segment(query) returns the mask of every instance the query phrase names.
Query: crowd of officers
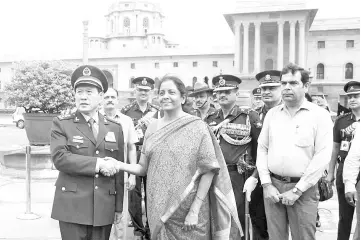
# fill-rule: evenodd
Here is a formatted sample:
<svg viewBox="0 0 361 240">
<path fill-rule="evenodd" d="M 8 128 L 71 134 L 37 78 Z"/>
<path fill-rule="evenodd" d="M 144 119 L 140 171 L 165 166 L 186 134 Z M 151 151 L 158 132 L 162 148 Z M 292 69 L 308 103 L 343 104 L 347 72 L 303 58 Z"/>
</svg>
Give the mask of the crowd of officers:
<svg viewBox="0 0 361 240">
<path fill-rule="evenodd" d="M 253 108 L 237 105 L 238 88 L 242 88 L 240 77 L 224 74 L 212 78 L 213 90 L 205 82 L 196 82 L 193 88 L 188 88 L 188 98 L 183 110 L 201 118 L 210 126 L 216 136 L 221 147 L 231 180 L 239 218 L 244 231 L 247 225 L 247 215 L 251 220 L 253 240 L 272 239 L 287 240 L 290 228 L 293 240 L 315 239 L 318 198 L 317 182 L 328 166 L 328 181 L 333 182 L 337 165 L 336 183 L 339 206 L 338 240 L 349 239 L 356 201 L 350 202 L 346 199 L 342 174 L 344 161 L 351 146 L 353 135 L 360 118 L 360 83 L 356 81 L 347 82 L 344 89 L 351 112 L 338 117 L 333 128 L 330 113 L 305 99 L 310 84 L 309 72 L 294 64 L 287 64 L 282 71 L 271 70 L 258 73 L 255 77 L 259 82 L 259 87 L 252 91 L 254 102 Z M 106 86 L 101 76 L 93 76 L 99 70 L 91 66 L 81 66 L 77 75 L 73 74 L 72 84 L 75 89 L 77 84 L 87 83 L 85 75 L 91 75 L 96 79 L 101 79 L 97 83 L 104 93 L 103 108 L 104 121 L 111 125 L 116 123 L 121 124 L 127 148 L 128 161 L 138 163 L 143 140 L 149 118 L 162 118 L 162 110 L 155 104 L 150 103 L 151 92 L 154 88 L 154 80 L 148 77 L 138 77 L 133 80 L 135 86 L 135 101 L 119 110 L 117 109 L 118 92 Z M 129 211 L 136 239 L 150 239 L 148 223 L 143 224 L 142 213 L 142 192 L 141 187 L 143 182 L 146 203 L 146 177 L 130 175 L 126 185 L 129 190 Z M 74 175 L 61 173 L 56 185 L 60 187 L 56 192 L 52 217 L 59 220 L 63 237 L 72 226 L 67 225 L 72 211 L 79 213 L 79 209 L 70 209 L 68 213 L 62 210 L 68 206 L 60 196 L 60 192 L 72 186 L 66 183 L 71 182 Z M 56 130 L 52 132 L 52 146 L 57 141 L 65 141 L 61 137 L 74 140 L 74 152 L 87 151 L 81 144 L 82 140 L 72 135 L 70 125 L 75 125 L 84 118 L 79 113 L 61 117 L 55 122 Z M 98 220 L 100 213 L 80 219 L 77 223 L 97 226 L 106 225 L 109 219 Z M 69 166 L 62 165 L 62 149 L 52 149 L 54 163 L 60 171 L 69 172 Z M 117 144 L 106 143 L 104 151 L 123 148 L 121 143 Z M 115 212 L 120 212 L 121 206 L 116 205 Z M 119 223 L 121 216 L 116 215 L 115 220 Z M 113 193 L 116 194 L 123 189 L 114 189 Z M 101 135 L 101 129 L 94 131 Z M 85 72 L 86 68 L 90 69 L 91 73 Z M 124 184 L 120 177 L 117 181 Z"/>
</svg>

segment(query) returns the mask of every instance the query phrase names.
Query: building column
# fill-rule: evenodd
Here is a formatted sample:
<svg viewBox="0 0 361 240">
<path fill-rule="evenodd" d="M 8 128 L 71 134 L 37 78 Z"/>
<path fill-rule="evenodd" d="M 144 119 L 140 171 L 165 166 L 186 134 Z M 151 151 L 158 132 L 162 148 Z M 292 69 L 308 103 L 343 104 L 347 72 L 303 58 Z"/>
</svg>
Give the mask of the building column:
<svg viewBox="0 0 361 240">
<path fill-rule="evenodd" d="M 299 21 L 299 59 L 298 63 L 301 67 L 305 67 L 305 21 Z"/>
<path fill-rule="evenodd" d="M 278 70 L 282 70 L 283 66 L 283 61 L 284 53 L 283 55 L 284 41 L 284 21 L 279 21 L 278 24 L 278 53 L 277 66 Z"/>
<path fill-rule="evenodd" d="M 257 73 L 260 71 L 260 32 L 261 22 L 256 22 L 254 23 L 255 27 L 255 43 L 254 60 L 254 72 Z"/>
<path fill-rule="evenodd" d="M 295 63 L 295 21 L 289 21 L 290 27 L 290 43 L 289 48 L 290 46 L 289 57 L 289 62 Z"/>
<path fill-rule="evenodd" d="M 234 63 L 234 67 L 236 71 L 236 72 L 240 72 L 241 52 L 240 45 L 241 42 L 240 39 L 241 35 L 240 32 L 241 30 L 239 22 L 234 24 L 235 40 L 235 46 Z"/>
<path fill-rule="evenodd" d="M 89 46 L 88 29 L 88 25 L 89 21 L 88 20 L 84 20 L 83 23 L 83 65 L 89 64 L 88 63 L 88 50 Z"/>
<path fill-rule="evenodd" d="M 249 68 L 248 69 L 249 64 L 248 60 L 249 50 L 249 22 L 243 22 L 244 37 L 243 42 L 243 74 L 248 74 Z"/>
<path fill-rule="evenodd" d="M 109 35 L 110 33 L 110 23 L 109 16 L 107 16 L 106 19 L 106 35 Z"/>
<path fill-rule="evenodd" d="M 118 12 L 115 16 L 115 34 L 119 34 L 120 30 L 119 32 L 119 24 L 120 26 L 119 21 L 119 14 Z"/>
</svg>

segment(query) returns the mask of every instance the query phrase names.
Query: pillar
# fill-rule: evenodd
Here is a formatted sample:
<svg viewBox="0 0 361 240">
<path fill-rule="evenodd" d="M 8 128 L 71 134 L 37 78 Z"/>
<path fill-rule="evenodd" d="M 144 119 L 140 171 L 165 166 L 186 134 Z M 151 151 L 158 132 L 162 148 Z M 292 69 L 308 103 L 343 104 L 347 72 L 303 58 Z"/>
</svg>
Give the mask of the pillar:
<svg viewBox="0 0 361 240">
<path fill-rule="evenodd" d="M 279 21 L 278 24 L 278 53 L 277 66 L 278 70 L 282 70 L 283 66 L 283 61 L 284 53 L 283 55 L 284 40 L 283 42 L 284 36 L 284 23 L 283 21 Z"/>
<path fill-rule="evenodd" d="M 240 30 L 240 25 L 239 23 L 235 23 L 234 25 L 235 39 L 235 46 L 234 63 L 234 67 L 236 71 L 236 72 L 240 72 L 241 52 L 240 45 L 241 42 L 240 40 L 241 34 L 240 35 L 241 28 Z"/>
<path fill-rule="evenodd" d="M 255 27 L 255 43 L 254 60 L 254 69 L 255 73 L 258 73 L 260 70 L 260 32 L 261 22 L 256 22 L 254 23 Z"/>
<path fill-rule="evenodd" d="M 289 21 L 290 27 L 290 43 L 289 48 L 290 46 L 289 57 L 289 62 L 295 63 L 295 21 Z"/>
<path fill-rule="evenodd" d="M 305 67 L 305 21 L 299 21 L 299 59 L 298 63 L 301 67 Z"/>
<path fill-rule="evenodd" d="M 88 49 L 89 45 L 88 32 L 88 20 L 84 20 L 83 23 L 83 54 L 83 65 L 89 64 L 88 63 Z"/>
<path fill-rule="evenodd" d="M 248 64 L 249 47 L 249 23 L 247 22 L 243 22 L 244 37 L 243 42 L 243 74 L 248 74 L 249 68 L 248 69 L 249 63 Z"/>
</svg>

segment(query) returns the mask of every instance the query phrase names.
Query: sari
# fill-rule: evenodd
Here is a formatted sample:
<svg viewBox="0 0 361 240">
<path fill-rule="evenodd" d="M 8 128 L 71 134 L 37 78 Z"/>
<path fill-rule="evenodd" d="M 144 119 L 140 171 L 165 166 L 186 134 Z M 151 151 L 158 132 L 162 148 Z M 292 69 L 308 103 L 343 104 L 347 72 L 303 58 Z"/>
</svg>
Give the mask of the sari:
<svg viewBox="0 0 361 240">
<path fill-rule="evenodd" d="M 152 240 L 199 239 L 224 240 L 229 239 L 240 239 L 243 233 L 238 217 L 235 199 L 228 171 L 218 142 L 210 128 L 198 117 L 186 115 L 157 130 L 157 120 L 151 123 L 146 132 L 142 152 L 148 162 L 147 181 L 147 213 Z M 196 195 L 201 176 L 212 170 L 215 174 L 207 196 L 203 201 L 198 217 L 198 223 L 195 229 L 190 231 L 182 230 L 185 219 Z"/>
</svg>

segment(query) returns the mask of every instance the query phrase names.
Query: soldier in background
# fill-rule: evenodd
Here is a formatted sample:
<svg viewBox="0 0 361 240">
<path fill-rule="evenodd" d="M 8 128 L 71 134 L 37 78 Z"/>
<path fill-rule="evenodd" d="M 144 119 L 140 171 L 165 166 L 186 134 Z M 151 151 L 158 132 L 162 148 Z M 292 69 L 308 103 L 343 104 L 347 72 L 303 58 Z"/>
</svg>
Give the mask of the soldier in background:
<svg viewBox="0 0 361 240">
<path fill-rule="evenodd" d="M 257 88 L 253 89 L 252 94 L 252 100 L 251 98 L 252 104 L 252 109 L 253 109 L 259 113 L 264 104 L 262 100 L 261 94 L 261 90 L 258 86 Z"/>
<path fill-rule="evenodd" d="M 212 114 L 215 112 L 215 108 L 211 106 L 213 97 L 212 95 L 213 89 L 210 89 L 208 85 L 206 83 L 202 82 L 196 82 L 194 88 L 194 92 L 189 95 L 189 97 L 194 97 L 195 104 L 197 108 L 193 110 L 190 114 L 197 116 L 204 120 L 207 116 Z"/>
<path fill-rule="evenodd" d="M 189 96 L 192 92 L 193 94 L 194 88 L 190 86 L 187 86 L 186 89 L 187 92 L 187 96 L 186 101 L 182 107 L 184 112 L 191 114 L 194 110 L 194 97 Z"/>
<path fill-rule="evenodd" d="M 213 129 L 219 141 L 227 166 L 231 180 L 233 189 L 235 196 L 238 214 L 239 219 L 244 230 L 245 228 L 245 198 L 243 192 L 243 186 L 247 178 L 254 172 L 256 159 L 257 147 L 257 140 L 262 126 L 257 112 L 249 108 L 237 107 L 236 102 L 238 91 L 238 86 L 242 80 L 232 75 L 220 75 L 213 78 L 212 81 L 215 86 L 214 92 L 217 94 L 217 98 L 221 108 L 204 119 Z"/>
<path fill-rule="evenodd" d="M 354 81 L 347 82 L 344 87 L 348 100 L 348 105 L 352 112 L 342 115 L 336 119 L 333 130 L 333 147 L 331 159 L 328 172 L 327 180 L 334 183 L 335 177 L 334 175 L 337 162 L 338 164 L 336 175 L 336 187 L 338 196 L 339 210 L 338 235 L 338 240 L 349 239 L 354 212 L 354 207 L 347 202 L 345 196 L 345 187 L 342 176 L 344 163 L 345 159 L 348 154 L 356 127 L 360 121 L 360 82 Z"/>
<path fill-rule="evenodd" d="M 158 107 L 149 103 L 151 90 L 154 89 L 154 80 L 148 77 L 136 77 L 132 82 L 135 86 L 135 94 L 136 100 L 128 105 L 121 109 L 121 113 L 122 113 L 132 118 L 136 131 L 138 135 L 139 141 L 136 145 L 137 155 L 137 163 L 139 160 L 140 154 L 144 138 L 144 134 L 149 123 L 153 117 L 159 109 Z M 142 200 L 141 185 L 143 181 L 145 195 L 144 199 L 146 205 L 146 176 L 144 177 L 136 176 L 136 185 L 134 189 L 130 192 L 129 197 L 129 210 L 132 220 L 134 228 L 134 234 L 137 239 L 150 239 L 149 226 L 147 220 L 145 227 L 142 220 Z"/>
</svg>

